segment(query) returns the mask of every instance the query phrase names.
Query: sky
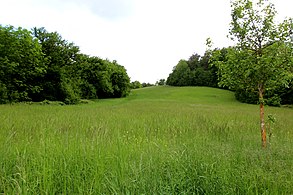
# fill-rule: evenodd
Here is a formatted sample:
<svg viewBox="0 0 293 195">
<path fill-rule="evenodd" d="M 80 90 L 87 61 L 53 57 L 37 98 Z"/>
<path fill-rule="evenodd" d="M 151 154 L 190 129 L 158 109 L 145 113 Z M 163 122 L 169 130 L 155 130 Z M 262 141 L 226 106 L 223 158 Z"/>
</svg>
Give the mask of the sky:
<svg viewBox="0 0 293 195">
<path fill-rule="evenodd" d="M 79 46 L 81 53 L 100 57 L 104 59 L 115 60 L 126 68 L 128 74 L 132 81 L 148 82 L 153 84 L 160 79 L 166 79 L 180 59 L 188 59 L 192 54 L 196 53 L 203 55 L 207 48 L 205 44 L 207 38 L 211 38 L 213 42 L 213 46 L 220 48 L 229 46 L 234 44 L 227 37 L 229 30 L 229 24 L 231 20 L 231 15 L 230 0 L 0 0 L 0 24 L 3 26 L 10 25 L 30 29 L 34 27 L 43 27 L 50 32 L 58 32 L 62 38 Z M 277 20 L 281 21 L 287 17 L 293 17 L 292 6 L 293 8 L 293 0 L 271 0 L 275 5 L 278 12 Z"/>
</svg>

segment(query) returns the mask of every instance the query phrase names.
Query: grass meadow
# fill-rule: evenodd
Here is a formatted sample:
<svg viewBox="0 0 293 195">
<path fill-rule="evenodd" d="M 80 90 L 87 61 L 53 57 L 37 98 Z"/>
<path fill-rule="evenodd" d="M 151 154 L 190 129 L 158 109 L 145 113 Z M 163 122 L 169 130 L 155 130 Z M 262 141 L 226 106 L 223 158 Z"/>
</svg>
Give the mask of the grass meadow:
<svg viewBox="0 0 293 195">
<path fill-rule="evenodd" d="M 243 104 L 236 101 L 232 92 L 216 89 L 201 87 L 152 87 L 132 91 L 129 97 L 121 99 L 97 100 L 84 104 L 68 106 L 54 105 L 26 104 L 0 105 L 0 194 L 138 194 L 293 194 L 293 108 L 284 108 L 266 107 L 266 114 L 272 114 L 277 119 L 270 129 L 269 144 L 266 150 L 261 148 L 261 139 L 259 127 L 259 106 Z"/>
</svg>

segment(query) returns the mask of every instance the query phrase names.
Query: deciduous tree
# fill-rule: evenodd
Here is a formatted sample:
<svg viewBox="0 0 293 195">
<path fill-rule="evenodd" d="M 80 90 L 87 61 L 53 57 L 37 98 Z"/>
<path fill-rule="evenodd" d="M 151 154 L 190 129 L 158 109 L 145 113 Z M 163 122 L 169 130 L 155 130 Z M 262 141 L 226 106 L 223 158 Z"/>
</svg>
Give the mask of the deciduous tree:
<svg viewBox="0 0 293 195">
<path fill-rule="evenodd" d="M 231 4 L 232 10 L 232 20 L 230 26 L 230 36 L 232 40 L 236 41 L 236 47 L 232 47 L 228 49 L 227 58 L 226 62 L 214 60 L 219 69 L 220 79 L 220 85 L 225 86 L 235 90 L 245 90 L 254 91 L 258 94 L 260 107 L 260 123 L 262 146 L 266 148 L 266 131 L 264 111 L 264 94 L 269 91 L 281 86 L 287 86 L 292 78 L 292 41 L 290 36 L 292 35 L 292 19 L 287 19 L 277 25 L 274 20 L 277 13 L 273 4 L 266 0 L 258 0 L 256 3 L 251 0 L 233 0 Z M 214 59 L 220 57 L 214 54 Z"/>
<path fill-rule="evenodd" d="M 42 91 L 42 87 L 38 81 L 42 78 L 46 71 L 45 68 L 43 55 L 40 44 L 31 35 L 30 31 L 22 28 L 15 28 L 12 26 L 2 27 L 0 24 L 0 103 L 4 103 L 8 101 L 12 102 L 15 101 L 31 101 L 35 95 Z"/>
</svg>

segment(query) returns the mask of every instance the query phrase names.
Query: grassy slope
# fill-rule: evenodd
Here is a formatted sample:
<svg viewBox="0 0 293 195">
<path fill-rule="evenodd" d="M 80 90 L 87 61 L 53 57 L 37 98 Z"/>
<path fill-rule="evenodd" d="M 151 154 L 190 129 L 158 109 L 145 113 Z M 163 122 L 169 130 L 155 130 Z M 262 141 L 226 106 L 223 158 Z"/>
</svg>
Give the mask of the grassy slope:
<svg viewBox="0 0 293 195">
<path fill-rule="evenodd" d="M 0 105 L 0 193 L 9 194 L 21 193 L 26 194 L 61 193 L 98 194 L 102 193 L 135 194 L 175 194 L 179 193 L 212 194 L 288 194 L 293 193 L 293 142 L 293 110 L 282 108 L 267 108 L 267 112 L 276 115 L 277 121 L 274 126 L 270 147 L 265 151 L 260 148 L 260 136 L 258 118 L 258 106 L 238 103 L 231 92 L 212 88 L 168 87 L 153 87 L 133 91 L 129 97 L 122 99 L 101 100 L 92 104 L 71 106 L 13 105 Z"/>
</svg>

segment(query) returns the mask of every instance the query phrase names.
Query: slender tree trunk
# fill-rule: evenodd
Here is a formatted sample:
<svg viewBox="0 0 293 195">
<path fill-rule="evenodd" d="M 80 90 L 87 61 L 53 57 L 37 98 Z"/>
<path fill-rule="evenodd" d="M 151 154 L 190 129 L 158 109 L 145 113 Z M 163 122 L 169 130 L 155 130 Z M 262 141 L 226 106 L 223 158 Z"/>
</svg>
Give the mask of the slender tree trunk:
<svg viewBox="0 0 293 195">
<path fill-rule="evenodd" d="M 259 86 L 259 93 L 260 109 L 260 121 L 261 133 L 262 147 L 265 148 L 266 146 L 266 131 L 265 124 L 264 109 L 264 105 L 263 96 L 264 90 L 262 85 L 260 88 Z"/>
</svg>

